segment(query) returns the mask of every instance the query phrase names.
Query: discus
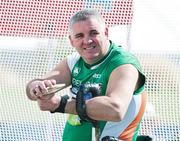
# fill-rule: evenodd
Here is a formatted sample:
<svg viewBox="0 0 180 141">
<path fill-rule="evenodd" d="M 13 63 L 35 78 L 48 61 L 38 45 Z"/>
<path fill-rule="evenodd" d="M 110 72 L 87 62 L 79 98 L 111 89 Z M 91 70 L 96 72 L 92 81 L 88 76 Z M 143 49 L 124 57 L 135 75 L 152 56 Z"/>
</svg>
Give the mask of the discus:
<svg viewBox="0 0 180 141">
<path fill-rule="evenodd" d="M 57 84 L 55 85 L 51 86 L 53 87 L 47 87 L 47 92 L 42 95 L 48 95 L 54 93 L 56 93 L 64 88 L 65 88 L 66 85 L 64 84 Z"/>
</svg>

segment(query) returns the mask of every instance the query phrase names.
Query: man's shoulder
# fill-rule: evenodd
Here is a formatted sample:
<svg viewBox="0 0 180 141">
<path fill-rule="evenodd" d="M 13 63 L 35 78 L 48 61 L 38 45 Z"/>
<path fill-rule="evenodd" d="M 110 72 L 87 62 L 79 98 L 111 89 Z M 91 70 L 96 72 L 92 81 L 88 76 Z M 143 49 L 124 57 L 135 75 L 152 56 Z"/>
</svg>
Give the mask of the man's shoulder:
<svg viewBox="0 0 180 141">
<path fill-rule="evenodd" d="M 76 63 L 80 58 L 80 56 L 78 52 L 73 52 L 73 53 L 67 56 L 67 62 L 70 69 L 72 71 L 73 68 Z"/>
</svg>

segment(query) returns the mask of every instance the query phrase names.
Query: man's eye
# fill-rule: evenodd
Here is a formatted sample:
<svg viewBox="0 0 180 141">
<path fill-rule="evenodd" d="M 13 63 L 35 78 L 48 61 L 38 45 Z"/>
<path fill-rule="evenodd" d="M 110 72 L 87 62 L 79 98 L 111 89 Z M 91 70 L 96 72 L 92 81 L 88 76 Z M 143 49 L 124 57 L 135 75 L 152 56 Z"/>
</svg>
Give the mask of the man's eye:
<svg viewBox="0 0 180 141">
<path fill-rule="evenodd" d="M 76 37 L 74 38 L 80 38 L 84 36 L 80 34 L 79 34 L 74 36 Z"/>
<path fill-rule="evenodd" d="M 100 33 L 93 31 L 95 32 L 91 32 L 91 35 L 96 35 Z"/>
</svg>

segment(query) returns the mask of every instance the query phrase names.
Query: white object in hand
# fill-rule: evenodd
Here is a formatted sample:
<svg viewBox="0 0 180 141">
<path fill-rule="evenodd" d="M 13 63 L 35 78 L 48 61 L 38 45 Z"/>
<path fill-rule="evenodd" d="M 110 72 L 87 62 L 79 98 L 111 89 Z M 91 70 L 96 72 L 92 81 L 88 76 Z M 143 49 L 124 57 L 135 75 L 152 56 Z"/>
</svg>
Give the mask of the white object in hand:
<svg viewBox="0 0 180 141">
<path fill-rule="evenodd" d="M 49 90 L 45 93 L 43 94 L 46 95 L 50 94 L 55 93 L 61 90 L 65 87 L 65 84 L 55 84 L 57 85 L 53 85 L 52 87 L 47 87 L 47 90 Z"/>
</svg>

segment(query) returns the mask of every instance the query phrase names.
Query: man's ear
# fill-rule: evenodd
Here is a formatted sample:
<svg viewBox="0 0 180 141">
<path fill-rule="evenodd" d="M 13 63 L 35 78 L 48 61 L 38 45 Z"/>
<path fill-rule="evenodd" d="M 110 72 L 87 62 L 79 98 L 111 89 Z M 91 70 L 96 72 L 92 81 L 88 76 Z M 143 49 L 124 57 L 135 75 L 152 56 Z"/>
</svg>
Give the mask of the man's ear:
<svg viewBox="0 0 180 141">
<path fill-rule="evenodd" d="M 105 29 L 105 35 L 108 39 L 109 35 L 109 30 L 107 26 Z"/>
<path fill-rule="evenodd" d="M 73 46 L 73 42 L 71 36 L 72 35 L 69 35 L 69 39 L 71 46 Z"/>
</svg>

